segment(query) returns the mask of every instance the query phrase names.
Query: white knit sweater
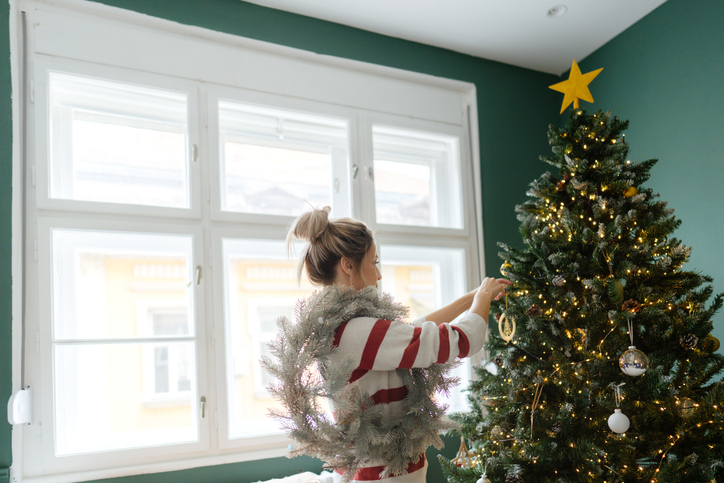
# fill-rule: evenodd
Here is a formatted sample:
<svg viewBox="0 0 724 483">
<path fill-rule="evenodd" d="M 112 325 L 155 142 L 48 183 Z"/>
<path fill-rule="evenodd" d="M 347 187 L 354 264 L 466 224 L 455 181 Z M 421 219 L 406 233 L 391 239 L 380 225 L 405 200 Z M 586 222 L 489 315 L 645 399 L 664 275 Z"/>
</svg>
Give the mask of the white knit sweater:
<svg viewBox="0 0 724 483">
<path fill-rule="evenodd" d="M 366 317 L 354 318 L 338 327 L 333 344 L 339 348 L 332 359 L 332 363 L 352 359 L 357 364 L 348 383 L 357 385 L 362 392 L 369 394 L 375 403 L 385 405 L 385 417 L 396 418 L 403 416 L 407 410 L 404 400 L 407 395 L 407 390 L 397 369 L 423 368 L 438 363 L 447 363 L 476 354 L 482 349 L 487 328 L 485 320 L 476 314 L 468 313 L 455 323 L 437 325 L 433 322 L 420 319 L 410 324 L 402 322 Z M 384 479 L 383 483 L 424 483 L 427 465 L 423 454 L 421 460 L 411 465 L 408 474 Z M 353 483 L 367 481 L 378 481 L 382 467 L 361 469 L 355 476 Z"/>
</svg>

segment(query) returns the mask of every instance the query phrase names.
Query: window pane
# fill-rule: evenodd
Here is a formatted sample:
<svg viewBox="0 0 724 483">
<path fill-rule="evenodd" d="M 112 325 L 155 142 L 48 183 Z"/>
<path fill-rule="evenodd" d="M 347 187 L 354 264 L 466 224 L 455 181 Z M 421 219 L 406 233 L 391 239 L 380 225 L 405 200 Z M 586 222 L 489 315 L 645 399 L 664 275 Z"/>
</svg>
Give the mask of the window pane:
<svg viewBox="0 0 724 483">
<path fill-rule="evenodd" d="M 465 278 L 464 251 L 460 249 L 382 245 L 380 249 L 381 269 L 381 290 L 391 294 L 397 301 L 410 307 L 410 316 L 412 320 L 420 318 L 465 294 Z M 462 391 L 467 387 L 469 380 L 469 359 L 465 359 L 465 363 L 454 370 L 453 374 L 461 379 L 461 383 L 452 390 L 449 396 L 438 395 L 439 398 L 449 405 L 450 411 L 463 411 L 468 409 L 467 401 Z"/>
<path fill-rule="evenodd" d="M 373 126 L 375 197 L 376 217 L 377 223 L 454 228 L 462 228 L 462 222 L 459 141 L 457 137 L 378 126 Z"/>
<path fill-rule="evenodd" d="M 51 117 L 51 172 L 50 194 L 52 198 L 187 208 L 189 204 L 187 154 L 187 99 L 186 94 L 62 74 L 50 73 Z"/>
<path fill-rule="evenodd" d="M 283 315 L 294 321 L 294 308 L 297 300 L 310 295 L 313 289 L 304 279 L 301 286 L 297 283 L 297 264 L 286 257 L 284 243 L 280 241 L 223 239 L 225 281 L 225 314 L 227 339 L 226 358 L 230 438 L 234 438 L 282 432 L 278 422 L 268 417 L 269 407 L 279 407 L 279 403 L 267 393 L 266 387 L 273 382 L 272 377 L 263 370 L 259 362 L 260 357 L 270 355 L 267 345 L 277 333 L 276 320 Z"/>
<path fill-rule="evenodd" d="M 64 230 L 55 229 L 53 233 L 53 315 L 55 339 L 90 339 L 177 336 L 188 336 L 194 334 L 192 292 L 190 265 L 192 244 L 189 236 L 136 234 L 112 232 Z"/>
<path fill-rule="evenodd" d="M 335 208 L 346 212 L 348 203 L 341 201 L 337 203 L 333 191 L 347 193 L 347 177 L 343 175 L 347 168 L 347 122 L 335 119 L 258 107 L 220 100 L 219 106 L 222 165 L 222 209 L 227 211 L 296 216 L 313 206 L 340 205 Z"/>
<path fill-rule="evenodd" d="M 56 344 L 54 350 L 56 452 L 58 456 L 190 442 L 198 440 L 197 405 L 192 403 L 196 398 L 194 371 L 183 371 L 175 354 L 183 354 L 189 366 L 195 366 L 193 342 L 173 342 L 160 346 L 153 343 L 113 344 Z M 175 391 L 174 397 L 158 398 L 159 394 L 169 393 L 169 389 L 180 380 L 186 381 L 185 391 Z"/>
<path fill-rule="evenodd" d="M 194 441 L 198 438 L 196 406 L 196 374 L 195 341 L 187 339 L 194 334 L 192 290 L 189 269 L 192 258 L 192 241 L 190 236 L 54 229 L 52 233 L 54 360 L 55 413 L 58 455 L 73 454 Z M 113 339 L 135 339 L 139 342 L 113 343 Z M 172 340 L 181 337 L 187 340 Z"/>
</svg>

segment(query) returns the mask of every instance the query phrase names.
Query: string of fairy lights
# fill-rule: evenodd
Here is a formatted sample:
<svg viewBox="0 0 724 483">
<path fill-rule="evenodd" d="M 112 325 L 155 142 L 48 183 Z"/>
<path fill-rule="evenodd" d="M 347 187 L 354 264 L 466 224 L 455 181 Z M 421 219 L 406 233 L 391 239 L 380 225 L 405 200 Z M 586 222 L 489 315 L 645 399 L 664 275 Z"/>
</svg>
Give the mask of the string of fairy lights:
<svg viewBox="0 0 724 483">
<path fill-rule="evenodd" d="M 627 152 L 624 130 L 628 124 L 606 114 L 584 115 L 579 100 L 594 101 L 587 86 L 602 69 L 582 74 L 574 60 L 567 80 L 548 87 L 565 94 L 561 113 L 573 103 L 570 128 L 548 130 L 556 158 L 545 160 L 561 168 L 562 180 L 555 179 L 547 172 L 527 193 L 539 200 L 525 203 L 520 212 L 527 213 L 525 238 L 532 234 L 540 240 L 539 253 L 531 248 L 537 259 L 560 256 L 547 271 L 532 267 L 516 281 L 518 289 L 507 296 L 513 298 L 513 314 L 522 308 L 530 317 L 560 323 L 552 340 L 534 323 L 528 325 L 525 342 L 503 339 L 515 349 L 508 350 L 509 371 L 485 385 L 480 407 L 497 414 L 488 425 L 492 438 L 483 442 L 492 457 L 513 447 L 511 452 L 539 467 L 540 445 L 535 445 L 534 418 L 536 411 L 555 411 L 554 405 L 561 404 L 554 418 L 567 417 L 590 427 L 597 441 L 625 443 L 642 442 L 636 432 L 610 432 L 599 416 L 600 406 L 593 412 L 574 406 L 576 396 L 586 394 L 600 403 L 608 401 L 613 386 L 617 412 L 623 397 L 622 383 L 602 387 L 592 374 L 617 360 L 626 377 L 644 376 L 645 369 L 627 373 L 613 346 L 621 337 L 608 337 L 627 326 L 632 348 L 634 331 L 640 330 L 644 322 L 662 311 L 667 319 L 676 319 L 684 309 L 692 316 L 700 307 L 690 293 L 683 301 L 675 295 L 686 283 L 676 277 L 689 255 L 688 248 L 667 237 L 677 225 L 665 203 L 656 202 L 650 190 L 639 191 L 637 187 L 647 176 L 647 166 L 624 160 Z M 679 374 L 686 371 L 686 379 L 664 379 L 663 371 L 647 375 L 649 381 L 660 382 L 659 395 L 637 402 L 662 414 L 676 412 L 684 418 L 676 422 L 672 432 L 654 443 L 647 441 L 648 461 L 637 461 L 633 466 L 610 459 L 609 451 L 591 452 L 574 471 L 585 481 L 600 481 L 606 471 L 618 477 L 633 472 L 636 480 L 656 483 L 668 454 L 683 440 L 682 423 L 699 428 L 717 425 L 720 432 L 724 421 L 716 404 L 703 411 L 697 402 L 685 397 L 690 359 L 677 360 Z M 638 300 L 623 301 L 624 285 L 664 276 L 666 288 L 641 293 Z M 531 412 L 530 432 L 520 414 L 515 429 L 508 429 L 505 422 L 519 406 Z M 600 316 L 602 324 L 586 329 L 571 327 L 567 320 L 583 320 Z M 577 430 L 580 440 L 566 441 L 567 446 L 578 451 L 593 451 Z M 508 472 L 505 483 L 523 483 L 518 470 Z M 600 297 L 607 295 L 618 309 L 611 316 Z M 477 483 L 487 483 L 485 462 L 480 454 L 475 465 L 482 465 L 483 475 Z M 571 254 L 587 260 L 589 268 L 580 270 Z M 570 468 L 553 470 L 569 481 Z M 526 369 L 533 361 L 540 368 L 534 375 Z M 530 262 L 523 257 L 512 261 L 524 266 Z M 545 280 L 545 285 L 538 293 L 532 292 Z M 574 276 L 577 283 L 564 287 Z M 575 240 L 579 249 L 567 245 Z M 503 359 L 493 361 L 502 368 Z M 535 306 L 536 316 L 528 313 Z M 556 247 L 565 253 L 555 254 Z"/>
<path fill-rule="evenodd" d="M 535 411 L 535 406 L 539 405 L 542 410 L 546 404 L 545 398 L 539 402 L 542 384 L 555 383 L 559 385 L 564 385 L 563 377 L 554 382 L 556 374 L 565 372 L 564 366 L 579 366 L 597 360 L 601 362 L 608 363 L 615 361 L 618 357 L 613 358 L 602 347 L 607 337 L 619 328 L 615 326 L 600 340 L 597 351 L 587 351 L 588 358 L 567 363 L 555 363 L 553 371 L 537 383 L 516 390 L 521 393 L 536 391 L 534 406 L 526 405 L 524 409 Z M 565 213 L 565 203 L 556 204 L 546 197 L 544 215 L 536 215 L 535 219 L 547 224 L 546 228 L 534 230 L 535 234 L 543 233 L 545 229 L 554 237 L 558 234 L 567 235 L 568 241 L 572 241 L 573 236 L 577 235 L 578 231 L 572 230 L 564 217 Z M 654 483 L 666 456 L 681 438 L 679 434 L 669 435 L 669 439 L 658 451 L 660 458 L 650 482 Z M 502 437 L 491 441 L 496 445 L 503 443 L 512 442 L 513 446 L 521 445 L 521 456 L 526 456 L 522 441 L 511 434 L 503 432 Z M 654 238 L 652 252 L 655 257 L 670 256 L 671 246 L 666 242 L 660 245 L 658 238 Z M 599 238 L 605 238 L 605 231 L 602 223 L 590 215 L 586 221 L 584 214 L 579 214 L 579 219 L 589 223 L 589 227 L 594 231 L 598 229 Z M 631 237 L 637 243 L 633 245 L 634 251 L 644 247 L 648 252 L 652 247 L 645 245 L 646 234 L 644 230 L 640 230 L 636 233 L 631 232 Z M 584 351 L 583 345 L 574 334 L 566 329 L 565 334 L 578 351 Z M 606 253 L 606 259 L 610 273 L 606 276 L 598 275 L 594 277 L 600 282 L 613 276 L 611 265 L 610 256 Z M 602 465 L 615 473 L 617 472 L 606 461 L 608 455 L 604 452 L 602 461 L 599 457 L 595 462 Z M 645 298 L 640 307 L 661 305 L 662 301 Z M 664 275 L 678 270 L 683 263 L 683 259 L 676 263 L 672 263 L 668 271 L 663 271 Z M 635 275 L 650 275 L 652 270 L 640 268 L 634 271 Z M 592 201 L 598 200 L 595 194 L 589 194 L 582 190 L 580 195 Z M 530 355 L 539 361 L 543 360 L 520 347 L 518 348 L 529 354 L 522 357 L 521 363 Z M 507 399 L 507 395 L 499 397 L 484 397 L 485 402 L 503 399 Z M 605 214 L 607 205 L 605 199 L 598 199 L 601 209 Z M 544 313 L 549 316 L 555 313 L 554 307 L 544 307 Z M 550 304 L 542 294 L 538 294 L 538 300 L 545 306 Z M 513 383 L 511 377 L 503 380 L 501 388 Z M 625 433 L 614 436 L 607 432 L 607 438 L 612 437 L 623 439 L 627 437 Z M 529 296 L 529 290 L 514 292 L 518 296 Z M 579 304 L 579 300 L 575 296 L 570 303 L 576 308 Z M 674 310 L 675 306 L 668 302 L 664 301 L 668 310 Z M 715 424 L 714 419 L 704 423 L 697 423 L 698 428 L 705 424 Z M 643 472 L 648 468 L 644 466 L 639 466 L 636 471 Z M 565 310 L 561 310 L 561 316 L 566 317 L 570 314 Z M 572 374 L 577 377 L 583 374 L 574 369 Z M 533 413 L 531 419 L 531 438 L 533 438 Z M 532 464 L 537 464 L 537 457 L 531 455 Z M 690 302 L 687 306 L 690 312 L 695 308 Z M 501 407 L 496 406 L 489 408 L 495 411 L 500 411 Z M 558 300 L 554 303 L 558 306 L 567 302 Z M 590 388 L 592 381 L 586 380 L 584 384 Z M 660 411 L 667 411 L 667 406 L 659 406 Z M 608 219 L 615 219 L 614 213 L 609 213 Z M 541 341 L 541 345 L 545 350 L 547 342 Z M 632 270 L 627 268 L 626 274 L 631 276 Z M 616 325 L 617 320 L 610 320 L 609 324 Z M 638 228 L 638 222 L 633 220 L 633 226 Z M 587 475 L 594 477 L 593 472 L 588 471 Z M 585 318 L 585 314 L 579 313 L 580 318 Z M 674 402 L 678 405 L 682 402 L 678 399 Z M 571 411 L 571 418 L 575 419 L 575 414 Z M 566 387 L 566 393 L 570 394 L 570 389 Z M 603 186 L 601 191 L 606 191 L 607 187 Z M 591 288 L 583 284 L 583 289 Z M 583 390 L 579 389 L 577 393 L 581 394 Z M 580 275 L 575 278 L 580 282 Z M 491 456 L 496 453 L 492 449 Z M 590 416 L 587 420 L 594 421 Z M 621 239 L 620 233 L 616 239 Z M 517 341 L 511 342 L 517 346 Z M 624 470 L 629 468 L 624 464 Z M 659 400 L 654 404 L 661 404 Z M 572 197 L 572 202 L 577 199 Z M 550 286 L 550 281 L 545 283 Z M 593 459 L 588 462 L 594 463 Z M 700 406 L 696 403 L 694 407 Z M 543 334 L 543 330 L 538 333 Z M 577 468 L 577 472 L 582 471 Z"/>
<path fill-rule="evenodd" d="M 597 360 L 607 363 L 614 362 L 617 358 L 612 358 L 609 353 L 604 351 L 602 348 L 605 341 L 609 335 L 616 331 L 619 327 L 612 327 L 599 342 L 597 346 L 597 350 L 589 351 L 587 358 L 566 363 L 557 362 L 553 364 L 553 371 L 542 379 L 543 385 L 552 382 L 562 386 L 564 381 L 561 377 L 557 381 L 553 381 L 555 374 L 566 372 L 563 369 L 568 366 L 573 367 L 588 363 Z M 660 457 L 657 467 L 653 474 L 659 473 L 661 467 L 668 453 L 681 437 L 677 434 L 675 435 L 670 435 L 669 439 L 662 448 L 657 451 Z M 499 438 L 490 442 L 498 444 L 512 441 L 514 447 L 524 442 L 510 434 L 504 434 Z M 583 344 L 580 344 L 578 339 L 569 329 L 564 332 L 568 338 L 575 346 L 578 351 L 584 351 Z M 542 358 L 534 355 L 518 346 L 517 340 L 513 340 L 512 344 L 525 352 L 519 362 L 524 362 L 529 355 L 541 362 Z M 516 390 L 524 394 L 528 391 L 540 389 L 540 383 L 536 383 Z M 500 383 L 500 388 L 504 388 L 514 381 L 509 377 Z M 519 297 L 529 295 L 529 290 L 519 290 L 513 294 Z M 502 399 L 507 399 L 507 396 L 499 397 L 483 397 L 484 401 L 494 401 Z M 542 294 L 538 294 L 539 301 L 545 305 L 548 304 Z M 716 424 L 713 419 L 705 423 L 698 423 L 697 427 L 707 424 Z M 611 467 L 607 465 L 598 458 L 597 462 L 614 471 Z M 582 376 L 584 371 L 580 373 L 574 369 L 573 376 Z M 545 399 L 540 401 L 541 410 L 545 407 L 546 403 Z M 544 312 L 548 315 L 553 314 L 553 309 L 550 308 Z M 497 412 L 502 408 L 494 406 L 489 408 Z M 660 411 L 666 411 L 667 406 L 659 406 Z M 694 309 L 693 305 L 689 303 L 686 307 L 690 310 Z M 586 380 L 585 384 L 590 387 L 592 380 Z M 640 466 L 637 471 L 645 471 L 646 467 Z M 666 307 L 671 311 L 674 307 L 669 303 Z M 525 410 L 532 410 L 530 405 L 526 405 Z M 521 456 L 525 455 L 524 449 L 521 447 Z M 655 305 L 655 302 L 646 301 L 649 305 Z M 541 345 L 545 348 L 547 343 L 541 341 Z M 616 324 L 616 320 L 610 320 L 610 324 Z M 575 419 L 575 413 L 571 412 L 571 418 Z M 570 394 L 570 389 L 566 387 L 566 393 Z M 626 438 L 625 433 L 617 437 Z M 679 405 L 681 401 L 677 399 L 675 404 Z M 651 481 L 655 483 L 657 478 L 653 477 Z M 577 301 L 575 298 L 572 304 L 577 305 Z M 657 399 L 654 404 L 662 404 Z M 532 463 L 537 463 L 536 459 L 531 459 Z M 694 404 L 693 407 L 698 408 L 699 404 Z M 495 454 L 495 450 L 491 450 L 491 455 Z M 594 421 L 589 416 L 588 421 Z M 578 394 L 584 392 L 579 389 Z M 604 452 L 604 461 L 607 456 Z M 592 472 L 587 473 L 593 477 Z M 538 332 L 543 335 L 543 330 Z M 556 302 L 560 306 L 560 300 Z M 712 407 L 716 410 L 717 406 Z M 564 316 L 567 312 L 563 312 Z"/>
</svg>

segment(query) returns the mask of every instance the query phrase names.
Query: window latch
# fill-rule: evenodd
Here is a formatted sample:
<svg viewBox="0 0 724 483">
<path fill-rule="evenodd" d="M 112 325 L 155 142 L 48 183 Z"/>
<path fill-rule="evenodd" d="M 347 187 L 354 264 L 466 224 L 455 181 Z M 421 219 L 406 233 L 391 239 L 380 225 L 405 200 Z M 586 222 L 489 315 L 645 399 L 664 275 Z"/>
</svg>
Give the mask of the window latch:
<svg viewBox="0 0 724 483">
<path fill-rule="evenodd" d="M 200 399 L 201 411 L 201 417 L 202 419 L 205 418 L 206 401 L 206 397 L 204 396 L 203 395 Z"/>
<path fill-rule="evenodd" d="M 370 180 L 374 182 L 374 169 L 371 165 L 369 168 L 368 166 L 368 175 L 370 179 Z"/>
<path fill-rule="evenodd" d="M 202 268 L 200 265 L 196 267 L 196 284 L 199 285 L 200 285 L 201 280 L 202 276 Z"/>
<path fill-rule="evenodd" d="M 353 180 L 354 179 L 356 179 L 359 169 L 357 165 L 355 163 L 352 167 Z"/>
<path fill-rule="evenodd" d="M 11 425 L 22 424 L 31 424 L 33 418 L 32 413 L 32 402 L 30 385 L 23 389 L 19 390 L 12 394 L 8 403 L 8 421 Z"/>
</svg>

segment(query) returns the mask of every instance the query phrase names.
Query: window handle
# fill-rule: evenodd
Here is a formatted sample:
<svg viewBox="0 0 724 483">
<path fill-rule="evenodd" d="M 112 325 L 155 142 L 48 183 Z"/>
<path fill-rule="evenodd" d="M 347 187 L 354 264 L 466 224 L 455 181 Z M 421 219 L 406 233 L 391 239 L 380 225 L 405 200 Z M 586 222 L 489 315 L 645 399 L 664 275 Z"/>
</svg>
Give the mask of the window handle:
<svg viewBox="0 0 724 483">
<path fill-rule="evenodd" d="M 334 183 L 336 193 L 339 193 L 340 191 L 340 183 L 341 185 L 339 178 L 335 178 Z"/>
<path fill-rule="evenodd" d="M 356 179 L 359 169 L 357 165 L 355 163 L 352 167 L 353 179 Z"/>
<path fill-rule="evenodd" d="M 206 397 L 204 396 L 203 395 L 200 399 L 201 411 L 201 417 L 202 419 L 205 418 L 206 401 Z"/>
<path fill-rule="evenodd" d="M 370 179 L 370 180 L 374 182 L 374 169 L 371 165 L 369 168 L 368 166 L 368 175 Z"/>
<path fill-rule="evenodd" d="M 191 153 L 192 161 L 195 162 L 197 161 L 198 157 L 198 146 L 195 144 L 193 144 L 191 149 Z"/>
<path fill-rule="evenodd" d="M 202 268 L 200 265 L 196 267 L 196 284 L 199 285 L 200 285 L 201 280 L 202 276 Z"/>
</svg>

